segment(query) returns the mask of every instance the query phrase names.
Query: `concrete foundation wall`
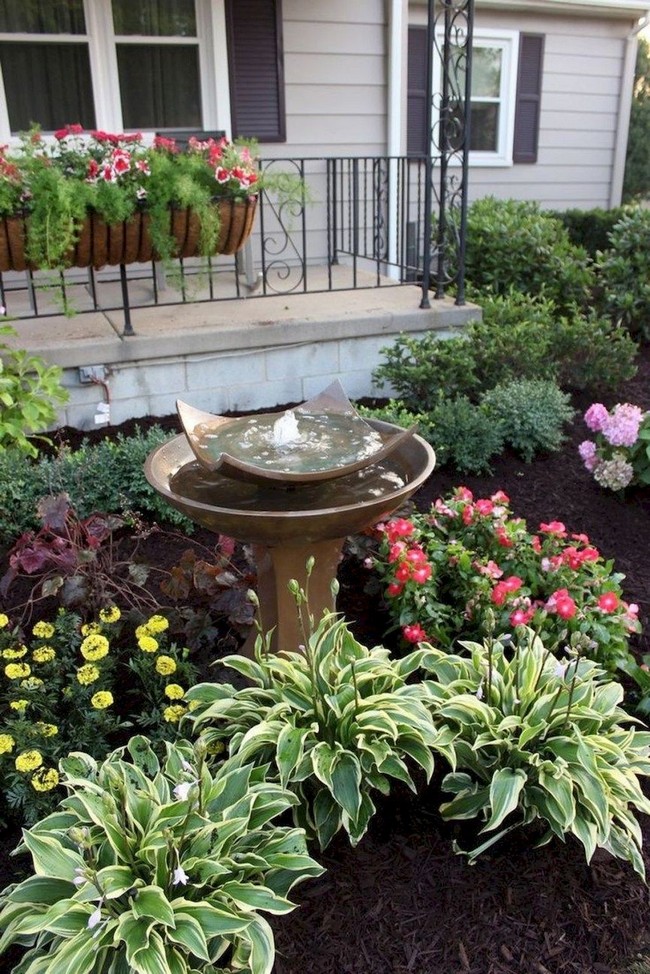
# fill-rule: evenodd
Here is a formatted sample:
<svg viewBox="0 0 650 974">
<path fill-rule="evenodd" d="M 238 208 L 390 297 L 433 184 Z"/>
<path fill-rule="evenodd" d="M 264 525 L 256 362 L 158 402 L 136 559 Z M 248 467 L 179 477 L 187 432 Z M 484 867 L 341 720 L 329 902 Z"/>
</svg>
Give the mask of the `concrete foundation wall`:
<svg viewBox="0 0 650 974">
<path fill-rule="evenodd" d="M 431 310 L 419 309 L 416 288 L 382 288 L 377 291 L 334 295 L 293 297 L 290 311 L 259 321 L 259 313 L 271 311 L 269 301 L 237 302 L 239 320 L 225 322 L 222 307 L 206 306 L 195 307 L 191 317 L 182 317 L 188 309 L 175 308 L 166 322 L 163 307 L 134 314 L 135 337 L 125 338 L 104 324 L 104 333 L 88 334 L 73 341 L 29 342 L 30 350 L 61 366 L 70 398 L 57 423 L 87 430 L 106 422 L 107 412 L 99 404 L 110 398 L 110 423 L 115 424 L 139 416 L 164 416 L 174 413 L 177 397 L 196 407 L 217 413 L 263 409 L 310 398 L 338 377 L 350 398 L 390 394 L 391 389 L 378 389 L 372 382 L 372 372 L 383 359 L 381 349 L 393 342 L 401 332 L 421 334 L 433 329 L 444 339 L 460 333 L 468 319 L 480 316 L 480 309 L 473 306 L 456 307 L 450 299 L 432 302 Z M 90 366 L 99 367 L 105 383 L 81 383 L 80 370 Z M 250 321 L 240 319 L 246 313 L 254 315 Z M 338 308 L 331 303 L 338 298 Z"/>
</svg>

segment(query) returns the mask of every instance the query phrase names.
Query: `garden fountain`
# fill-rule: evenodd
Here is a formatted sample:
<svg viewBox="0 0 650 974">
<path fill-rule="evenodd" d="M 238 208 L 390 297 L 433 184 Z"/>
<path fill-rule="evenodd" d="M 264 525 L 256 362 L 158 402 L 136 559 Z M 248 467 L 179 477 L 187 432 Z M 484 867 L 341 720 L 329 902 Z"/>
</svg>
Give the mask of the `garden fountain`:
<svg viewBox="0 0 650 974">
<path fill-rule="evenodd" d="M 252 545 L 257 569 L 261 619 L 266 630 L 274 628 L 273 649 L 296 650 L 302 638 L 295 601 L 287 586 L 292 577 L 305 585 L 306 563 L 311 556 L 315 564 L 309 580 L 309 608 L 317 619 L 332 604 L 331 581 L 335 576 L 345 538 L 392 514 L 427 479 L 435 465 L 435 452 L 412 428 L 407 430 L 379 420 L 363 420 L 348 399 L 337 381 L 314 398 L 282 414 L 270 413 L 231 418 L 210 414 L 178 401 L 177 408 L 184 432 L 153 450 L 145 462 L 145 475 L 155 490 L 173 506 L 199 525 Z"/>
</svg>

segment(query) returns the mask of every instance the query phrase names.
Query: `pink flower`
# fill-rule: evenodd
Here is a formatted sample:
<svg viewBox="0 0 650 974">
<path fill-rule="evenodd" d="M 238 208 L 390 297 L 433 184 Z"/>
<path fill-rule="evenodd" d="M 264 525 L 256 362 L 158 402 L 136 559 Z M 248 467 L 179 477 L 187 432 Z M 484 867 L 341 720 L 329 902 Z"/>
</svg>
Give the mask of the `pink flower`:
<svg viewBox="0 0 650 974">
<path fill-rule="evenodd" d="M 509 592 L 508 588 L 506 586 L 505 582 L 499 581 L 494 587 L 491 594 L 491 601 L 496 605 L 501 606 L 507 599 Z"/>
<path fill-rule="evenodd" d="M 388 586 L 386 592 L 389 597 L 397 597 L 402 593 L 403 589 L 403 585 L 395 582 L 391 582 Z"/>
<path fill-rule="evenodd" d="M 414 643 L 418 643 L 424 641 L 428 638 L 426 632 L 420 625 L 416 623 L 417 624 L 405 625 L 402 630 L 403 637 L 409 642 Z"/>
<path fill-rule="evenodd" d="M 415 546 L 406 551 L 406 558 L 414 567 L 421 567 L 427 564 L 427 556 L 420 546 Z"/>
<path fill-rule="evenodd" d="M 580 456 L 583 461 L 585 468 L 592 473 L 599 461 L 597 454 L 596 444 L 592 441 L 586 440 L 579 445 L 578 450 Z"/>
<path fill-rule="evenodd" d="M 526 610 L 519 608 L 514 611 L 509 617 L 510 621 L 513 626 L 520 625 L 527 625 L 531 620 L 535 613 L 535 608 L 530 608 Z"/>
<path fill-rule="evenodd" d="M 601 431 L 605 422 L 609 419 L 609 415 L 608 411 L 604 405 L 600 403 L 593 403 L 584 414 L 584 421 L 588 428 L 595 432 Z"/>
<path fill-rule="evenodd" d="M 469 501 L 473 501 L 473 495 L 472 491 L 468 488 L 464 486 L 460 486 L 456 488 L 455 495 L 457 499 L 462 500 Z"/>
<path fill-rule="evenodd" d="M 509 538 L 504 527 L 501 526 L 496 529 L 495 534 L 499 545 L 506 548 L 510 548 L 513 547 L 514 542 Z"/>
<path fill-rule="evenodd" d="M 510 500 L 509 496 L 504 492 L 502 490 L 498 490 L 495 494 L 491 495 L 491 499 L 494 503 L 498 504 L 502 504 L 506 505 L 509 504 Z"/>
<path fill-rule="evenodd" d="M 602 427 L 602 434 L 612 446 L 633 446 L 638 438 L 639 428 L 643 420 L 644 414 L 640 407 L 627 403 L 616 405 Z"/>
<path fill-rule="evenodd" d="M 561 521 L 552 521 L 548 523 L 540 523 L 539 529 L 541 532 L 554 535 L 560 538 L 565 537 L 567 533 L 565 526 Z"/>
<path fill-rule="evenodd" d="M 531 539 L 531 546 L 535 552 L 539 554 L 541 551 L 541 543 L 540 539 L 537 535 L 533 535 Z"/>
<path fill-rule="evenodd" d="M 486 499 L 478 499 L 475 503 L 475 509 L 483 516 L 487 516 L 491 515 L 494 510 L 494 504 L 492 500 Z"/>
<path fill-rule="evenodd" d="M 389 550 L 388 562 L 393 563 L 400 559 L 406 548 L 406 544 L 401 541 L 391 543 Z"/>
<path fill-rule="evenodd" d="M 522 585 L 522 579 L 516 576 L 508 576 L 501 584 L 505 585 L 506 590 L 510 593 L 517 591 Z"/>
<path fill-rule="evenodd" d="M 615 592 L 609 591 L 600 595 L 598 599 L 598 606 L 603 612 L 610 613 L 615 611 L 619 605 L 619 599 Z"/>
<path fill-rule="evenodd" d="M 474 562 L 473 566 L 479 574 L 495 579 L 499 579 L 503 576 L 503 572 L 500 568 L 497 563 L 492 560 L 489 560 L 486 565 L 481 565 L 480 562 Z"/>
</svg>

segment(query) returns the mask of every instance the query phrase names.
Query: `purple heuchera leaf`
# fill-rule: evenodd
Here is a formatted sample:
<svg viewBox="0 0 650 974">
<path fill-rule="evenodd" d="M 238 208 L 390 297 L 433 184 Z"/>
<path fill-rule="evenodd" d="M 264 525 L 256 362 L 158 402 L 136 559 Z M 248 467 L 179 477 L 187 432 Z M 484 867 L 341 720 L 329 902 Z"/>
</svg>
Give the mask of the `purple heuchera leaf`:
<svg viewBox="0 0 650 974">
<path fill-rule="evenodd" d="M 66 530 L 67 515 L 70 509 L 70 498 L 66 492 L 56 495 L 50 495 L 41 499 L 37 505 L 37 514 L 43 525 L 57 534 L 63 534 Z"/>
</svg>

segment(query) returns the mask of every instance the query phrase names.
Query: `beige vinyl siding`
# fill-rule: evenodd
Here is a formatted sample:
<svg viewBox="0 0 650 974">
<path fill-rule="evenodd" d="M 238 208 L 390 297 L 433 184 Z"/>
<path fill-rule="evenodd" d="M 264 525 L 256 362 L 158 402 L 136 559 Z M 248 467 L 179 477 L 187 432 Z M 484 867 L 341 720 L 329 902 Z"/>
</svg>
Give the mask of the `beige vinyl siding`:
<svg viewBox="0 0 650 974">
<path fill-rule="evenodd" d="M 537 163 L 503 168 L 472 168 L 470 176 L 470 197 L 474 198 L 491 193 L 501 198 L 512 197 L 533 200 L 550 209 L 608 207 L 609 202 L 626 38 L 631 26 L 627 21 L 577 18 L 562 16 L 548 17 L 481 13 L 477 15 L 476 26 L 516 29 L 522 32 L 545 34 L 545 43 L 538 158 Z"/>
<path fill-rule="evenodd" d="M 388 70 L 386 8 L 383 0 L 283 0 L 283 30 L 287 139 L 285 144 L 261 146 L 265 157 L 385 154 L 387 134 L 387 74 Z"/>
</svg>

